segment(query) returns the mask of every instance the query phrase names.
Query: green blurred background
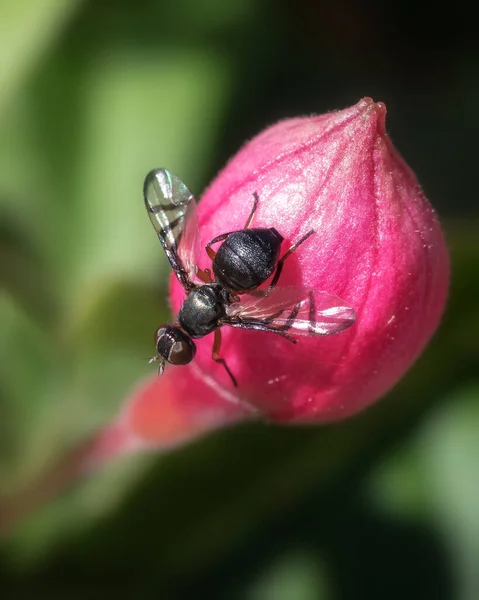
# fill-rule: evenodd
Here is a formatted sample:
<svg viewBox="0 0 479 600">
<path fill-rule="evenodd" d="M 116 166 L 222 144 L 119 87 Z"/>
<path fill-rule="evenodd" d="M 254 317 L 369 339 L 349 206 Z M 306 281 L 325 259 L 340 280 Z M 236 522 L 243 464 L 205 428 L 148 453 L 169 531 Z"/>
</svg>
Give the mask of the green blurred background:
<svg viewBox="0 0 479 600">
<path fill-rule="evenodd" d="M 444 222 L 454 264 L 451 297 L 441 329 L 417 364 L 389 396 L 371 410 L 346 423 L 315 429 L 245 426 L 220 433 L 165 456 L 133 456 L 116 464 L 17 524 L 0 544 L 0 594 L 2 598 L 142 598 L 335 599 L 479 599 L 479 212 L 477 198 L 477 137 L 479 133 L 479 68 L 475 25 L 458 2 L 442 14 L 436 3 L 408 3 L 223 0 L 167 2 L 163 0 L 2 0 L 0 7 L 0 264 L 2 285 L 0 319 L 0 493 L 9 496 L 35 483 L 35 477 L 73 444 L 113 416 L 126 392 L 147 373 L 153 327 L 168 315 L 165 297 L 168 267 L 144 211 L 141 195 L 142 178 L 151 167 L 165 166 L 178 173 L 197 195 L 248 137 L 278 119 L 350 106 L 366 94 L 387 104 L 390 136 L 415 171 Z"/>
</svg>

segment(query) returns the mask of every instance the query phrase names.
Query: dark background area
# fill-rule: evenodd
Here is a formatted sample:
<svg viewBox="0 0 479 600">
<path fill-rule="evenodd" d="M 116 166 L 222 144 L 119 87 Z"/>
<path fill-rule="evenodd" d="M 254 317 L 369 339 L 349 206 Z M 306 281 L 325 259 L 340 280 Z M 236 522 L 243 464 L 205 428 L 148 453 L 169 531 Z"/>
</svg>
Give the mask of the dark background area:
<svg viewBox="0 0 479 600">
<path fill-rule="evenodd" d="M 7 495 L 30 481 L 66 447 L 112 417 L 125 394 L 146 371 L 142 358 L 150 353 L 152 324 L 168 311 L 165 296 L 168 269 L 145 222 L 140 195 L 142 178 L 152 166 L 167 166 L 189 184 L 196 196 L 246 140 L 277 119 L 345 108 L 367 95 L 386 103 L 388 130 L 397 148 L 415 171 L 443 223 L 452 254 L 451 296 L 443 324 L 423 356 L 396 389 L 373 408 L 346 423 L 310 429 L 258 425 L 237 427 L 163 456 L 132 456 L 50 503 L 14 528 L 1 544 L 0 587 L 5 598 L 72 598 L 90 596 L 125 598 L 358 599 L 479 599 L 479 305 L 479 216 L 476 179 L 479 91 L 477 36 L 473 19 L 460 2 L 439 10 L 437 3 L 299 2 L 110 0 L 58 2 L 31 0 L 23 8 L 7 1 L 0 9 L 0 49 L 6 66 L 0 68 L 0 91 L 1 309 L 0 492 Z"/>
</svg>

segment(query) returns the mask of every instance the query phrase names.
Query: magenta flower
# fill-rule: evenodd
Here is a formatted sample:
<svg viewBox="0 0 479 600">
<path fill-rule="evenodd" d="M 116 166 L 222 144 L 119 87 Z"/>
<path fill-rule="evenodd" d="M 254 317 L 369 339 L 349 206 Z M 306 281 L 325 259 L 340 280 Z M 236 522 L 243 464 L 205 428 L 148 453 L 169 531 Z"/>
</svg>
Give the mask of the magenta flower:
<svg viewBox="0 0 479 600">
<path fill-rule="evenodd" d="M 258 417 L 285 422 L 324 422 L 352 416 L 384 395 L 410 367 L 437 328 L 446 300 L 449 276 L 448 252 L 437 216 L 424 195 L 414 175 L 395 150 L 385 130 L 385 105 L 366 98 L 351 108 L 319 116 L 287 120 L 274 125 L 254 138 L 234 157 L 205 193 L 198 207 L 203 244 L 223 233 L 242 229 L 252 206 L 254 191 L 260 196 L 254 226 L 275 227 L 284 238 L 283 251 L 311 229 L 316 231 L 285 264 L 279 285 L 301 285 L 339 296 L 356 309 L 357 321 L 351 328 L 328 337 L 303 337 L 296 346 L 274 334 L 223 328 L 222 352 L 240 385 L 236 389 L 222 367 L 211 360 L 212 335 L 197 341 L 196 360 L 183 367 L 170 367 L 162 378 L 153 377 L 138 393 L 134 394 L 116 424 L 130 443 L 170 445 L 236 420 Z M 172 312 L 177 313 L 185 296 L 175 276 L 171 279 Z M 211 268 L 211 262 L 205 251 L 200 268 Z"/>
<path fill-rule="evenodd" d="M 356 325 L 338 335 L 321 338 L 301 338 L 296 346 L 274 335 L 224 329 L 224 353 L 241 386 L 235 391 L 220 367 L 211 361 L 211 342 L 208 338 L 198 344 L 198 353 L 193 368 L 197 376 L 214 380 L 217 386 L 249 403 L 269 418 L 284 420 L 332 420 L 352 414 L 373 402 L 393 386 L 422 350 L 437 326 L 444 307 L 448 284 L 448 257 L 441 228 L 414 175 L 394 149 L 385 131 L 385 105 L 366 98 L 350 109 L 315 117 L 284 121 L 268 129 L 247 144 L 232 160 L 206 192 L 200 204 L 201 235 L 205 243 L 219 234 L 242 228 L 252 205 L 253 192 L 258 192 L 260 203 L 254 222 L 255 226 L 276 227 L 285 239 L 285 249 L 313 227 L 316 232 L 285 265 L 280 285 L 300 284 L 332 293 L 344 299 L 355 308 L 358 317 Z M 172 282 L 172 305 L 176 313 L 184 295 L 173 277 Z M 201 267 L 211 266 L 206 252 Z"/>
</svg>

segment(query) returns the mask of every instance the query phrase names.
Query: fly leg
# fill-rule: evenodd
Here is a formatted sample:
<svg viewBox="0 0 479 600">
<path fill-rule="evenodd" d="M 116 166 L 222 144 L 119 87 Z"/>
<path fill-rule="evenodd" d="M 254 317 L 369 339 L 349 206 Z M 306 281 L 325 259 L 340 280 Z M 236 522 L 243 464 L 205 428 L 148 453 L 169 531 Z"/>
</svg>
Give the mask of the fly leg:
<svg viewBox="0 0 479 600">
<path fill-rule="evenodd" d="M 309 303 L 309 324 L 308 328 L 311 334 L 313 334 L 315 330 L 314 331 L 314 326 L 316 323 L 316 305 L 315 301 L 314 292 L 310 291 L 308 295 Z"/>
<path fill-rule="evenodd" d="M 254 200 L 253 207 L 249 216 L 246 222 L 244 229 L 249 229 L 251 224 L 259 202 L 259 198 L 257 192 L 253 193 Z"/>
<path fill-rule="evenodd" d="M 236 380 L 226 363 L 225 359 L 221 358 L 219 354 L 221 346 L 221 330 L 217 328 L 214 332 L 214 340 L 212 352 L 212 359 L 216 362 L 222 364 L 231 379 L 232 383 L 233 383 L 234 387 L 239 387 Z"/>
<path fill-rule="evenodd" d="M 218 236 L 216 237 L 208 243 L 205 247 L 206 252 L 211 260 L 214 261 L 214 260 L 216 256 L 216 252 L 210 247 L 214 244 L 224 240 L 233 232 L 229 232 Z"/>
<path fill-rule="evenodd" d="M 223 320 L 223 324 L 236 328 L 268 332 L 277 334 L 283 337 L 292 343 L 297 345 L 297 340 L 285 332 L 284 326 L 280 327 L 275 327 L 256 319 L 246 319 L 238 317 L 231 317 Z M 290 326 L 288 323 L 288 329 Z"/>
<path fill-rule="evenodd" d="M 225 240 L 230 234 L 235 232 L 227 232 L 229 233 L 222 234 L 216 237 L 207 244 L 205 248 L 206 252 L 211 260 L 214 261 L 216 254 L 216 252 L 210 247 L 214 244 Z M 249 216 L 246 222 L 244 229 L 248 229 L 251 224 L 259 202 L 258 194 L 255 192 L 253 193 L 254 201 L 253 207 Z"/>
<path fill-rule="evenodd" d="M 213 278 L 211 276 L 211 271 L 208 269 L 202 269 L 198 268 L 197 271 L 197 276 L 203 283 L 208 284 L 213 282 Z"/>
<path fill-rule="evenodd" d="M 276 286 L 280 277 L 283 267 L 284 263 L 289 256 L 308 238 L 315 232 L 311 229 L 297 242 L 292 246 L 289 249 L 279 260 L 271 283 L 265 292 L 263 297 L 266 297 Z"/>
</svg>

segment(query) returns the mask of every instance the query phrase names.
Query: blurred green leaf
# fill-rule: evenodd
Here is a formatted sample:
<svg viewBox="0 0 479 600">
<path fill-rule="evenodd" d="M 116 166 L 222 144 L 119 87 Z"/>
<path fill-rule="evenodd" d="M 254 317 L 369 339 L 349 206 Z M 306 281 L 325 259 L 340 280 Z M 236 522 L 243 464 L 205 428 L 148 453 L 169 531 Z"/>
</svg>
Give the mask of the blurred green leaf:
<svg viewBox="0 0 479 600">
<path fill-rule="evenodd" d="M 479 488 L 479 382 L 474 386 L 470 386 L 451 395 L 447 400 L 446 407 L 432 418 L 419 442 L 419 456 L 423 469 L 425 479 L 429 485 L 431 515 L 437 527 L 446 537 L 452 561 L 457 573 L 461 590 L 459 596 L 463 598 L 479 598 L 479 512 L 478 508 Z"/>
<path fill-rule="evenodd" d="M 70 437 L 77 439 L 83 435 L 87 435 L 110 420 L 119 409 L 127 390 L 131 389 L 139 380 L 155 374 L 155 369 L 148 364 L 148 359 L 154 351 L 153 334 L 157 325 L 168 320 L 170 315 L 163 295 L 159 294 L 157 288 L 136 285 L 122 281 L 105 281 L 98 291 L 100 295 L 92 299 L 91 305 L 83 305 L 84 312 L 72 321 L 73 328 L 64 332 L 66 345 L 72 348 L 72 367 L 69 380 L 70 392 L 75 399 L 77 419 L 69 419 Z"/>
<path fill-rule="evenodd" d="M 54 322 L 58 308 L 55 295 L 47 286 L 46 268 L 34 245 L 18 222 L 13 222 L 4 215 L 0 228 L 0 277 L 5 291 L 18 302 L 19 306 L 32 317 L 42 326 L 50 325 Z"/>
<path fill-rule="evenodd" d="M 230 85 L 227 61 L 222 57 L 181 48 L 169 53 L 160 44 L 140 50 L 104 39 L 102 59 L 91 62 L 90 49 L 63 42 L 31 79 L 16 103 L 11 103 L 0 122 L 0 184 L 2 192 L 5 236 L 0 247 L 1 276 L 7 283 L 11 313 L 1 327 L 6 358 L 1 390 L 6 396 L 3 417 L 5 460 L 10 476 L 2 478 L 3 491 L 26 478 L 78 439 L 113 416 L 121 399 L 139 378 L 151 372 L 145 359 L 152 353 L 152 333 L 158 322 L 166 320 L 166 292 L 158 292 L 168 273 L 166 259 L 145 212 L 142 196 L 142 182 L 149 168 L 165 165 L 178 173 L 199 196 L 201 191 L 194 186 L 209 162 L 208 151 L 214 147 Z M 31 322 L 41 348 L 39 358 L 35 335 L 29 335 L 24 322 Z"/>
<path fill-rule="evenodd" d="M 52 389 L 55 385 L 55 364 L 56 354 L 48 339 L 44 328 L 21 309 L 12 297 L 3 292 L 0 296 L 0 372 L 1 390 L 0 449 L 0 470 L 1 487 L 5 491 L 9 478 L 13 481 L 21 477 L 17 460 L 20 455 L 25 459 L 25 471 L 23 475 L 34 473 L 39 453 L 36 447 L 38 424 L 50 407 Z"/>
<path fill-rule="evenodd" d="M 15 94 L 36 63 L 42 58 L 81 3 L 81 0 L 2 0 L 0 8 L 0 85 L 2 92 L 0 96 L 0 116 L 7 104 L 14 98 Z"/>
<path fill-rule="evenodd" d="M 479 512 L 477 508 L 479 495 L 479 472 L 477 467 L 479 458 L 479 383 L 453 393 L 432 413 L 429 420 L 416 434 L 409 444 L 382 464 L 381 468 L 374 475 L 369 492 L 370 499 L 376 507 L 396 518 L 422 524 L 437 531 L 445 541 L 451 561 L 456 571 L 459 598 L 475 598 L 479 596 L 479 578 L 477 568 L 479 561 Z"/>
<path fill-rule="evenodd" d="M 208 163 L 208 155 L 219 132 L 220 116 L 229 88 L 225 66 L 222 60 L 205 54 L 178 51 L 170 55 L 161 53 L 145 55 L 120 52 L 108 55 L 93 68 L 83 83 L 87 92 L 85 98 L 85 126 L 82 132 L 76 184 L 73 189 L 78 190 L 75 205 L 79 208 L 71 234 L 74 240 L 72 261 L 64 275 L 72 287 L 73 298 L 87 284 L 97 285 L 103 277 L 117 274 L 135 279 L 153 280 L 157 278 L 159 261 L 166 267 L 161 248 L 145 216 L 142 194 L 143 179 L 152 167 L 165 166 L 178 174 L 199 197 L 202 191 L 195 188 L 195 181 Z"/>
<path fill-rule="evenodd" d="M 336 597 L 331 592 L 326 569 L 324 564 L 318 563 L 318 559 L 304 551 L 293 551 L 286 556 L 281 556 L 277 562 L 259 576 L 257 581 L 249 585 L 244 596 L 245 600 L 325 600 Z"/>
</svg>

